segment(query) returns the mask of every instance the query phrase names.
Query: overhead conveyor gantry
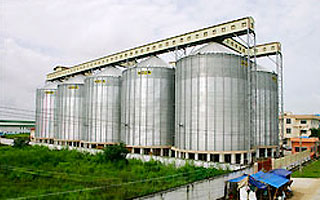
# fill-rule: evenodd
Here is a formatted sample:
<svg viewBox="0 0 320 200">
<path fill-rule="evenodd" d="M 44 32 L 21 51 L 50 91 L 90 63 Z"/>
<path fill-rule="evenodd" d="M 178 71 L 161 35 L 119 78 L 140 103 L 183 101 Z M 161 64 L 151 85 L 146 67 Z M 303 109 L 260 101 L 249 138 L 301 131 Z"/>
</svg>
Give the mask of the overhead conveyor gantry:
<svg viewBox="0 0 320 200">
<path fill-rule="evenodd" d="M 234 37 L 235 34 L 239 36 L 247 34 L 247 32 L 254 32 L 254 21 L 252 17 L 247 17 L 241 19 L 235 20 L 206 28 L 183 34 L 141 46 L 110 55 L 90 61 L 74 66 L 68 69 L 63 70 L 51 73 L 47 75 L 47 80 L 50 81 L 63 78 L 95 69 L 104 67 L 108 65 L 119 64 L 128 62 L 137 59 L 153 55 L 167 52 L 172 51 L 179 49 L 197 45 L 207 43 L 211 41 L 222 41 L 227 38 Z"/>
</svg>

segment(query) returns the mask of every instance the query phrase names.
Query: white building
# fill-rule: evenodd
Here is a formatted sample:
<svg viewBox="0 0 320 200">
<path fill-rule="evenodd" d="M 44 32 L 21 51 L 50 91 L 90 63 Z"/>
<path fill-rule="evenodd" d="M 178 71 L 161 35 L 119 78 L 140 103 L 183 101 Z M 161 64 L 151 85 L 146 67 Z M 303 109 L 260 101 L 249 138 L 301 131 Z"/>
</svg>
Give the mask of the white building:
<svg viewBox="0 0 320 200">
<path fill-rule="evenodd" d="M 320 128 L 320 115 L 300 114 L 294 114 L 290 112 L 286 112 L 284 115 L 284 144 L 289 146 L 290 144 L 290 138 L 296 138 L 302 136 L 310 136 L 311 132 L 310 128 Z M 280 124 L 280 136 L 282 132 L 282 128 Z"/>
</svg>

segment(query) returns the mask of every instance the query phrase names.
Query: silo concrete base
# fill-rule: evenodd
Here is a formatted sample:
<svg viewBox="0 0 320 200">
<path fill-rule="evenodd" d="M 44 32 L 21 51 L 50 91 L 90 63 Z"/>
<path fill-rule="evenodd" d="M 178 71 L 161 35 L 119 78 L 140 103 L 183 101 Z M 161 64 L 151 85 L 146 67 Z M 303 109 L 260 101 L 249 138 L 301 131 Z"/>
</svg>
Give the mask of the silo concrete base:
<svg viewBox="0 0 320 200">
<path fill-rule="evenodd" d="M 246 151 L 220 151 L 222 152 L 214 151 L 195 151 L 178 149 L 173 147 L 170 149 L 175 152 L 175 157 L 177 158 L 188 159 L 205 161 L 210 162 L 228 163 L 233 164 L 238 164 L 243 165 L 252 163 L 252 159 L 254 156 L 254 150 Z"/>
<path fill-rule="evenodd" d="M 119 143 L 113 142 L 93 142 L 85 141 L 81 141 L 80 144 L 80 146 L 84 148 L 97 149 L 101 149 L 105 148 L 109 146 L 112 146 L 116 144 L 120 144 Z"/>
<path fill-rule="evenodd" d="M 34 142 L 37 143 L 54 144 L 54 139 L 52 138 L 34 138 Z"/>
<path fill-rule="evenodd" d="M 54 142 L 54 144 L 64 146 L 76 147 L 80 147 L 80 141 L 78 140 L 61 140 L 55 139 Z"/>
<path fill-rule="evenodd" d="M 273 158 L 277 156 L 276 153 L 277 155 L 278 150 L 278 146 L 257 146 L 255 152 L 256 150 L 256 158 L 266 158 L 270 157 Z"/>
<path fill-rule="evenodd" d="M 135 154 L 148 155 L 163 156 L 172 157 L 171 146 L 132 146 L 128 145 L 127 147 L 131 153 Z"/>
</svg>

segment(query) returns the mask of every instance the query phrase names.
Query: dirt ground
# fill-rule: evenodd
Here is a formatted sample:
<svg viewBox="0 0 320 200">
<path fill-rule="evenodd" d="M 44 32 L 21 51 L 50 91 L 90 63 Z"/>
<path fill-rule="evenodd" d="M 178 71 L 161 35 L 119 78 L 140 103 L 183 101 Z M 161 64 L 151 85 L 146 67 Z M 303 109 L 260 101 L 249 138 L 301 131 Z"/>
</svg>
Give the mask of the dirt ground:
<svg viewBox="0 0 320 200">
<path fill-rule="evenodd" d="M 320 200 L 320 178 L 292 178 L 293 180 L 292 188 L 294 196 L 290 199 L 293 200 Z"/>
</svg>

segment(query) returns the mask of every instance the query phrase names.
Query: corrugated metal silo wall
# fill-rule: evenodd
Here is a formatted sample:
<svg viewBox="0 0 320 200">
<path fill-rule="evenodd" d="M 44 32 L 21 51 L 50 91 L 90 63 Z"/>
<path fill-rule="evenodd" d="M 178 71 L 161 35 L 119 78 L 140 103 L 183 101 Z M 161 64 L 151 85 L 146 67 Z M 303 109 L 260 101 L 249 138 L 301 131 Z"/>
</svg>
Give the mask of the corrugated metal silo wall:
<svg viewBox="0 0 320 200">
<path fill-rule="evenodd" d="M 255 145 L 260 146 L 279 145 L 279 129 L 278 125 L 279 121 L 278 116 L 278 98 L 277 79 L 277 75 L 273 73 L 269 72 L 262 71 L 258 71 L 257 74 L 257 124 L 256 122 L 257 128 L 257 135 L 255 141 Z"/>
<path fill-rule="evenodd" d="M 84 84 L 62 84 L 58 86 L 56 102 L 55 128 L 55 139 L 66 140 L 80 140 L 82 135 L 83 123 L 83 110 L 84 88 Z"/>
<path fill-rule="evenodd" d="M 37 89 L 36 92 L 36 126 L 35 137 L 38 138 L 53 138 L 54 136 L 54 119 L 55 107 L 56 89 Z"/>
<path fill-rule="evenodd" d="M 136 67 L 134 68 L 130 68 L 123 72 L 121 87 L 121 138 L 127 145 L 142 146 L 157 146 L 172 145 L 173 143 L 174 129 L 174 69 L 162 67 L 152 67 L 146 68 Z"/>
<path fill-rule="evenodd" d="M 86 78 L 85 83 L 85 94 L 86 94 L 84 107 L 85 109 L 85 130 L 82 139 L 86 141 L 95 142 L 110 142 L 114 143 L 120 141 L 120 77 L 103 76 L 97 77 L 90 77 Z"/>
<path fill-rule="evenodd" d="M 215 54 L 195 55 L 183 58 L 178 61 L 176 71 L 176 80 L 175 123 L 175 146 L 180 149 L 203 151 L 226 151 L 249 150 L 249 133 L 248 129 L 250 121 L 248 116 L 249 112 L 248 101 L 248 84 L 247 77 L 248 69 L 246 60 L 239 56 L 219 53 Z"/>
</svg>

